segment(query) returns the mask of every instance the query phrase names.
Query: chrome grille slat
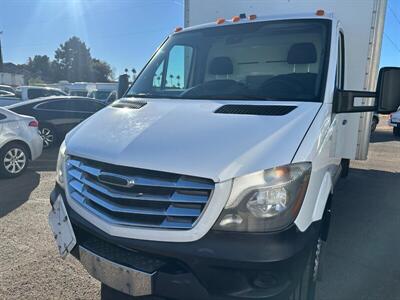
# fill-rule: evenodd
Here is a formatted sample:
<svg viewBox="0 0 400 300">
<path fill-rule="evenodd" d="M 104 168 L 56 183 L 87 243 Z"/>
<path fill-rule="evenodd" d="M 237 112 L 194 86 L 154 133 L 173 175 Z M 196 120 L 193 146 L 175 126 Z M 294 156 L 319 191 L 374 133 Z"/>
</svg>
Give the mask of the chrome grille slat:
<svg viewBox="0 0 400 300">
<path fill-rule="evenodd" d="M 192 228 L 202 213 L 214 189 L 214 184 L 211 180 L 163 172 L 116 166 L 73 157 L 67 160 L 67 177 L 69 194 L 73 201 L 77 202 L 89 211 L 111 224 L 126 226 L 187 230 Z M 114 175 L 118 180 L 113 179 Z"/>
<path fill-rule="evenodd" d="M 166 229 L 188 229 L 192 228 L 192 224 L 188 223 L 183 223 L 167 221 L 163 221 L 160 225 L 153 225 L 153 226 L 146 224 L 141 223 L 132 221 L 129 221 L 129 222 L 113 218 L 107 215 L 102 215 L 102 219 L 106 221 L 111 224 L 118 225 L 128 226 L 143 227 L 159 228 Z M 82 205 L 86 205 L 84 203 L 84 197 L 83 197 L 78 193 L 75 192 L 71 194 L 71 197 Z M 86 206 L 87 209 L 91 212 L 97 215 L 98 214 L 98 210 L 90 206 Z"/>
<path fill-rule="evenodd" d="M 205 190 L 209 190 L 214 188 L 214 184 L 206 184 L 189 180 L 188 177 L 183 176 L 177 181 L 171 181 L 159 179 L 154 179 L 141 176 L 134 176 L 124 175 L 125 178 L 134 180 L 136 186 L 143 186 L 167 188 L 182 189 Z M 101 169 L 85 165 L 80 162 L 72 159 L 68 161 L 70 164 L 84 172 L 88 173 L 93 176 L 97 177 L 102 173 Z M 120 176 L 120 174 L 116 174 L 111 172 L 104 172 L 108 175 Z"/>
<path fill-rule="evenodd" d="M 82 184 L 77 181 L 73 180 L 70 181 L 70 185 L 76 192 L 80 193 L 83 197 L 112 212 L 126 213 L 131 214 L 142 214 L 146 215 L 167 216 L 179 216 L 198 217 L 201 211 L 200 209 L 190 208 L 184 208 L 178 207 L 171 205 L 166 209 L 143 209 L 127 207 L 122 205 L 115 204 L 99 196 L 95 195 L 84 189 Z"/>
<path fill-rule="evenodd" d="M 140 193 L 125 192 L 117 191 L 99 182 L 94 182 L 84 177 L 82 171 L 78 171 L 77 169 L 72 169 L 68 171 L 68 174 L 84 184 L 94 189 L 99 192 L 104 194 L 110 197 L 116 198 L 136 200 L 165 202 L 186 203 L 200 203 L 205 204 L 208 200 L 208 196 L 204 195 L 195 195 L 183 194 L 178 192 L 174 192 L 172 196 L 164 195 L 155 195 Z"/>
</svg>

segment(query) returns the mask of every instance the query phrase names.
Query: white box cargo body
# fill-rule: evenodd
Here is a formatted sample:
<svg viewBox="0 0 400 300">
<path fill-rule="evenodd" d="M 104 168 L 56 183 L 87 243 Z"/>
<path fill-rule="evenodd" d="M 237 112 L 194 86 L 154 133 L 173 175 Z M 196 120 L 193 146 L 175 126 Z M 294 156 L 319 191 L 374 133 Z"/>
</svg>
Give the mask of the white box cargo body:
<svg viewBox="0 0 400 300">
<path fill-rule="evenodd" d="M 193 26 L 216 21 L 217 17 L 229 19 L 242 13 L 249 15 L 254 14 L 258 16 L 269 16 L 289 14 L 313 13 L 320 9 L 324 10 L 327 14 L 334 12 L 334 17 L 341 21 L 345 34 L 345 70 L 345 89 L 352 90 L 374 90 L 376 85 L 384 26 L 385 13 L 387 4 L 387 0 L 364 0 L 360 1 L 338 0 L 257 0 L 253 1 L 241 0 L 185 0 L 184 21 L 185 27 Z M 343 148 L 340 153 L 345 154 L 344 158 L 363 160 L 367 158 L 370 134 L 370 125 L 372 113 L 357 113 L 346 116 L 347 127 L 359 127 L 358 132 L 348 130 L 342 133 L 344 138 L 341 144 Z"/>
</svg>

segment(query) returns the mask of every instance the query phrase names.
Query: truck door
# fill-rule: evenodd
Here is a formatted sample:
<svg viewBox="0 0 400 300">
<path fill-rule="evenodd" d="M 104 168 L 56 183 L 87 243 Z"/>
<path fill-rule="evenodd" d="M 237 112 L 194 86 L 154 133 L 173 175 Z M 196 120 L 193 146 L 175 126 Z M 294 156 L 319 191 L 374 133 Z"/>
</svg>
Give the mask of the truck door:
<svg viewBox="0 0 400 300">
<path fill-rule="evenodd" d="M 334 141 L 333 146 L 334 157 L 336 158 L 355 159 L 357 150 L 358 132 L 360 113 L 342 113 L 340 114 L 333 114 L 332 118 L 333 122 L 332 126 L 334 127 L 333 138 Z M 338 53 L 336 75 L 336 80 L 335 89 L 344 89 L 345 77 L 345 47 L 344 36 L 342 32 L 340 32 L 338 40 Z"/>
</svg>

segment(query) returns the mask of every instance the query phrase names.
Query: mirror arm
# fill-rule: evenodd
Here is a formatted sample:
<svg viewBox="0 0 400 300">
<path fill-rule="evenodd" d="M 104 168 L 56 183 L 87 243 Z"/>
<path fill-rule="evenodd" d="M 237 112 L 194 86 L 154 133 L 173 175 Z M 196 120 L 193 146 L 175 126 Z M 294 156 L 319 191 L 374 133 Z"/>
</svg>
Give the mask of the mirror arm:
<svg viewBox="0 0 400 300">
<path fill-rule="evenodd" d="M 377 110 L 377 106 L 376 99 L 373 105 L 363 106 L 354 106 L 354 102 L 355 98 L 376 98 L 376 92 L 362 91 L 340 90 L 336 90 L 335 92 L 333 104 L 333 112 L 335 113 L 370 112 Z"/>
</svg>

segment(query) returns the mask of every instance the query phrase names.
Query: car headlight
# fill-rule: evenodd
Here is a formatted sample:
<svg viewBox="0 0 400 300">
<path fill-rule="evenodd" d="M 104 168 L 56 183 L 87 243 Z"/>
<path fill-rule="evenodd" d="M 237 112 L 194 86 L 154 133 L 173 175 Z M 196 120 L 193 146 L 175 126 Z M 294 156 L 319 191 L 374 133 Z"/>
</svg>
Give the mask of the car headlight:
<svg viewBox="0 0 400 300">
<path fill-rule="evenodd" d="M 64 188 L 65 188 L 65 176 L 64 172 L 65 168 L 66 152 L 66 149 L 65 140 L 61 145 L 59 150 L 57 162 L 56 171 L 56 180 L 59 185 Z"/>
<path fill-rule="evenodd" d="M 223 211 L 214 227 L 215 230 L 237 231 L 258 232 L 273 231 L 285 228 L 292 223 L 297 216 L 302 204 L 307 189 L 311 171 L 311 162 L 302 162 L 274 168 L 254 173 L 240 177 L 234 179 L 231 194 Z"/>
</svg>

